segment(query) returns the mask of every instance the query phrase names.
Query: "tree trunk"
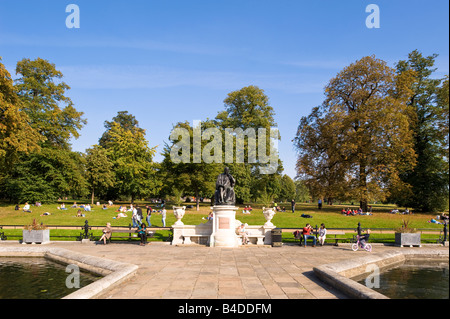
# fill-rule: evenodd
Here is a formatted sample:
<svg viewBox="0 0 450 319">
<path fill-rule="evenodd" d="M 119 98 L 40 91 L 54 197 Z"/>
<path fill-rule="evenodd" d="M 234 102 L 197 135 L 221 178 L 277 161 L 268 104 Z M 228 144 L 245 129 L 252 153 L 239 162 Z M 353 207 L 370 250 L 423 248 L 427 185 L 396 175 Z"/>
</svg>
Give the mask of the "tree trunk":
<svg viewBox="0 0 450 319">
<path fill-rule="evenodd" d="M 360 191 L 360 208 L 364 211 L 362 212 L 367 212 L 368 208 L 368 199 L 367 180 L 366 165 L 363 160 L 362 162 L 361 160 L 360 167 L 359 185 Z"/>
<path fill-rule="evenodd" d="M 198 191 L 196 191 L 196 210 L 199 211 L 199 202 Z"/>
<path fill-rule="evenodd" d="M 94 189 L 92 191 L 91 200 L 91 204 L 93 207 L 94 203 Z"/>
</svg>

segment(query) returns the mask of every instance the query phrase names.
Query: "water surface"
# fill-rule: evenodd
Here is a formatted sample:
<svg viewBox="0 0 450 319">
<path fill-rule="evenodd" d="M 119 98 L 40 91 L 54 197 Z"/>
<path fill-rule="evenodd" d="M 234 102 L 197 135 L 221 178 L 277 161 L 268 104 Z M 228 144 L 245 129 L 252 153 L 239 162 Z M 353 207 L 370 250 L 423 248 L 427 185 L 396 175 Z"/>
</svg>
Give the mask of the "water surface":
<svg viewBox="0 0 450 319">
<path fill-rule="evenodd" d="M 0 257 L 0 299 L 59 299 L 78 290 L 75 288 L 68 288 L 66 284 L 66 280 L 73 272 L 66 272 L 66 266 L 51 261 L 44 258 L 6 258 Z M 80 271 L 80 288 L 85 287 L 101 277 L 95 275 L 91 273 Z M 75 283 L 69 277 L 69 283 Z"/>
<path fill-rule="evenodd" d="M 395 268 L 385 271 L 380 274 L 380 287 L 372 289 L 392 299 L 449 299 L 449 263 L 444 264 L 438 264 L 433 266 L 429 265 L 405 264 Z M 365 278 L 357 281 L 365 286 Z"/>
</svg>

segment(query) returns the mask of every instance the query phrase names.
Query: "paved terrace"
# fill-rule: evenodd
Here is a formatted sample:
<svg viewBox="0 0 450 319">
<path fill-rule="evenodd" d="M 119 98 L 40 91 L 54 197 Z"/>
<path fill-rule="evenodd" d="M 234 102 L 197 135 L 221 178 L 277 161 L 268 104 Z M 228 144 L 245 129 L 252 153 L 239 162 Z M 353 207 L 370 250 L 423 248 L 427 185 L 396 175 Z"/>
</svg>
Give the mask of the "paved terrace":
<svg viewBox="0 0 450 319">
<path fill-rule="evenodd" d="M 345 295 L 318 280 L 313 273 L 313 267 L 352 258 L 365 256 L 370 253 L 363 251 L 353 252 L 349 245 L 342 244 L 338 247 L 329 245 L 322 247 L 300 247 L 296 245 L 286 245 L 282 247 L 258 246 L 246 246 L 238 248 L 213 248 L 197 245 L 180 247 L 158 242 L 142 247 L 138 243 L 84 244 L 77 242 L 53 242 L 45 246 L 58 247 L 90 255 L 138 265 L 137 275 L 115 287 L 99 297 L 103 299 L 136 299 L 140 298 L 153 299 L 339 299 L 346 299 Z M 373 253 L 402 249 L 416 249 L 423 250 L 428 248 L 400 248 L 375 244 Z M 448 251 L 448 247 L 433 245 L 433 249 L 440 249 Z M 17 243 L 8 243 L 7 245 L 25 246 Z"/>
</svg>

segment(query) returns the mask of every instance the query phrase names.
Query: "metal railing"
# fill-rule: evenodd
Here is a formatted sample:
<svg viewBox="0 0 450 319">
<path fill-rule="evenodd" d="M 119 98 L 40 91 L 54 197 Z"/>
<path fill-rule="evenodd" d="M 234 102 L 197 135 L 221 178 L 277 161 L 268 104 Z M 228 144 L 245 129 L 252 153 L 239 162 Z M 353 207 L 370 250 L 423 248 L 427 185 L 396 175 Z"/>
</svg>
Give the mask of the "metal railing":
<svg viewBox="0 0 450 319">
<path fill-rule="evenodd" d="M 64 230 L 82 230 L 78 235 L 51 235 L 51 238 L 72 238 L 76 240 L 89 239 L 94 240 L 100 238 L 102 235 L 94 235 L 92 230 L 101 230 L 105 228 L 105 226 L 89 225 L 86 219 L 84 226 L 62 225 L 48 225 L 47 229 Z M 438 237 L 427 238 L 424 240 L 444 244 L 448 239 L 448 227 L 446 222 L 442 229 L 430 228 L 421 228 L 416 230 L 422 234 L 434 234 Z M 23 229 L 23 225 L 0 225 L 0 230 L 3 230 L 0 234 L 0 240 L 6 240 L 9 238 L 22 238 L 22 235 L 9 234 L 5 234 L 4 230 L 14 230 Z M 132 225 L 130 224 L 127 226 L 114 226 L 114 229 L 119 229 L 130 230 L 127 236 L 114 236 L 115 239 L 125 239 L 129 241 L 137 238 L 133 236 L 134 231 Z M 370 228 L 372 234 L 391 234 L 395 233 L 395 229 L 391 228 Z M 343 231 L 348 233 L 341 236 L 346 236 L 357 232 L 357 228 L 327 228 L 328 231 Z M 170 235 L 164 238 L 167 242 L 172 236 L 172 227 L 148 227 L 147 230 L 162 231 L 170 231 Z M 371 236 L 371 242 L 381 242 L 392 241 L 393 237 L 388 237 L 384 238 Z M 288 228 L 284 227 L 279 227 L 283 233 L 288 232 L 292 232 L 292 239 L 295 240 L 293 232 L 302 228 L 292 227 Z M 339 239 L 347 239 L 350 241 L 354 238 L 344 237 L 344 238 L 334 236 Z M 313 229 L 317 236 L 318 228 L 317 224 Z M 283 241 L 289 241 L 291 238 L 284 237 Z M 164 239 L 161 235 L 160 239 Z"/>
<path fill-rule="evenodd" d="M 92 225 L 94 226 L 89 225 L 88 220 L 86 220 L 84 226 L 64 225 L 46 225 L 46 228 L 52 230 L 75 230 L 82 231 L 78 234 L 70 235 L 52 235 L 50 231 L 50 238 L 71 239 L 71 238 L 77 241 L 84 239 L 98 240 L 101 236 L 101 234 L 96 235 L 92 232 L 95 230 L 103 230 L 106 226 Z M 4 231 L 0 233 L 0 240 L 6 240 L 9 238 L 22 238 L 22 234 L 5 234 L 4 230 L 13 230 L 24 229 L 24 225 L 0 225 L 0 230 Z M 125 239 L 129 241 L 136 239 L 133 235 L 135 231 L 135 227 L 130 224 L 127 226 L 115 226 L 112 228 L 117 229 L 130 230 L 127 236 L 114 236 L 114 239 Z M 172 231 L 172 227 L 147 227 L 148 230 L 161 231 Z M 171 238 L 171 234 L 167 237 L 159 236 L 159 238 L 167 240 Z"/>
</svg>

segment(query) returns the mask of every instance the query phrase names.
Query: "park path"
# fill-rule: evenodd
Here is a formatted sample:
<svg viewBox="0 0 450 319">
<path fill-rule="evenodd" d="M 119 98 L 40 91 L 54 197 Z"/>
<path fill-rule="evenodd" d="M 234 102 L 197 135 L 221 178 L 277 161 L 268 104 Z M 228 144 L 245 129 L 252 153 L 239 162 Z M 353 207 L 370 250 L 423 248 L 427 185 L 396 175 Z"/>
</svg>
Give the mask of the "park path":
<svg viewBox="0 0 450 319">
<path fill-rule="evenodd" d="M 128 299 L 272 299 L 345 299 L 346 296 L 318 280 L 313 273 L 313 267 L 328 263 L 364 256 L 370 253 L 363 251 L 352 252 L 349 245 L 314 247 L 300 247 L 296 245 L 283 245 L 283 247 L 257 246 L 250 246 L 235 248 L 212 248 L 198 245 L 186 246 L 173 246 L 166 243 L 152 243 L 144 247 L 134 243 L 93 244 L 67 243 L 51 243 L 51 245 L 95 256 L 138 265 L 137 275 L 102 295 L 98 298 Z M 400 248 L 379 245 L 374 245 L 374 253 Z M 422 248 L 402 248 L 406 249 L 424 249 Z"/>
</svg>

